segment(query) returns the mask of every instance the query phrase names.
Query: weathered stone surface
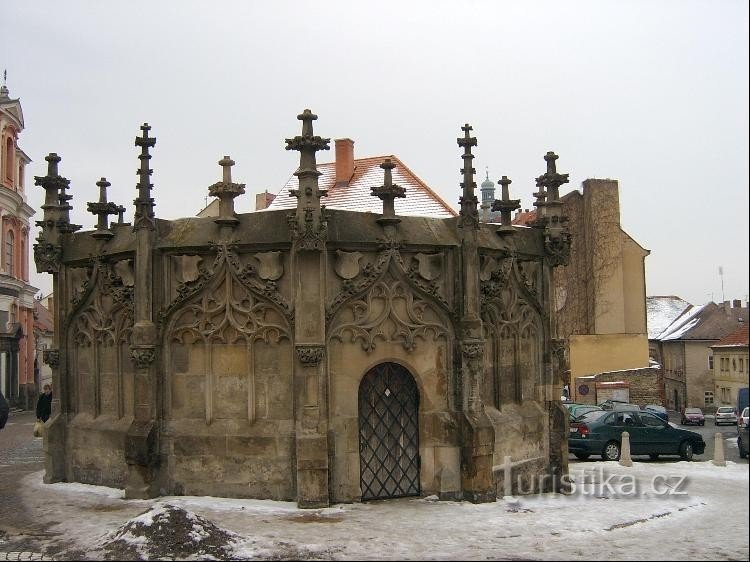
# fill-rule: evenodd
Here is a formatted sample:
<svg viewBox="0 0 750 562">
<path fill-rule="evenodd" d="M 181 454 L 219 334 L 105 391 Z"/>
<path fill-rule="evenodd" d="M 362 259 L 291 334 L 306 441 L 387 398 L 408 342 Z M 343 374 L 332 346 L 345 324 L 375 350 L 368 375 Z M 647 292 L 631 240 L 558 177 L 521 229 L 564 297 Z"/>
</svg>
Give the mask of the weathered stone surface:
<svg viewBox="0 0 750 562">
<path fill-rule="evenodd" d="M 554 322 L 549 296 L 553 258 L 548 250 L 550 237 L 560 229 L 499 227 L 478 222 L 470 150 L 476 143 L 465 128 L 462 217 L 445 219 L 388 216 L 385 222 L 368 213 L 323 209 L 325 193 L 318 189 L 315 151 L 327 148 L 327 140 L 312 134 L 313 113 L 302 112 L 303 134 L 289 140 L 289 148 L 301 152 L 296 212 L 272 211 L 236 215 L 225 200 L 223 219 L 193 218 L 169 221 L 155 217 L 148 151 L 156 145 L 146 125 L 136 144 L 142 150 L 136 229 L 113 225 L 105 239 L 94 231 L 53 233 L 43 225 L 39 243 L 54 239 L 57 316 L 55 386 L 70 390 L 47 431 L 47 481 L 72 480 L 123 487 L 128 497 L 149 497 L 155 494 L 199 494 L 295 500 L 304 508 L 360 500 L 373 472 L 406 457 L 403 473 L 415 474 L 413 483 L 400 480 L 409 494 L 436 495 L 444 499 L 493 500 L 503 484 L 494 468 L 507 456 L 518 462 L 514 490 L 566 470 L 564 421 L 549 389 L 558 383 L 551 355 Z M 362 379 L 386 366 L 394 376 L 377 397 L 387 409 L 364 417 Z M 400 437 L 379 448 L 367 441 L 389 433 Z M 402 495 L 398 488 L 382 491 L 385 498 Z M 390 458 L 365 458 L 367 449 Z M 49 270 L 49 259 L 40 259 L 39 268 Z M 369 423 L 378 425 L 377 431 L 362 432 Z"/>
</svg>

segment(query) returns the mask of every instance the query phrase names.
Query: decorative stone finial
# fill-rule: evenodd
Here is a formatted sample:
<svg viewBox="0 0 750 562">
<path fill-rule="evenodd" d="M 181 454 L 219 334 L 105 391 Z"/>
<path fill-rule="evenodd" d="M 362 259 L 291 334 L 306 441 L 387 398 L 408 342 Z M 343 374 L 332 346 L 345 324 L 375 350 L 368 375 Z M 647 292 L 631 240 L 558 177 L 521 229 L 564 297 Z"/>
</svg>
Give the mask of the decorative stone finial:
<svg viewBox="0 0 750 562">
<path fill-rule="evenodd" d="M 223 180 L 214 184 L 209 187 L 209 195 L 215 197 L 219 198 L 219 217 L 215 219 L 216 223 L 222 225 L 236 226 L 239 222 L 234 211 L 234 198 L 241 194 L 245 194 L 245 184 L 232 183 L 231 168 L 235 163 L 230 157 L 225 155 L 218 163 L 223 169 L 222 176 Z"/>
<path fill-rule="evenodd" d="M 395 224 L 402 220 L 395 216 L 394 198 L 406 198 L 405 188 L 392 183 L 392 171 L 397 165 L 392 162 L 390 158 L 386 158 L 380 166 L 384 171 L 384 185 L 372 188 L 371 195 L 378 197 L 383 201 L 383 216 L 377 219 L 378 224 Z"/>
<path fill-rule="evenodd" d="M 557 174 L 555 161 L 559 158 L 554 152 L 550 151 L 543 157 L 547 164 L 547 172 L 536 179 L 536 185 L 541 188 L 547 191 L 547 197 L 549 201 L 555 201 L 559 200 L 559 187 L 569 181 L 568 174 Z"/>
<path fill-rule="evenodd" d="M 512 212 L 520 208 L 520 200 L 511 200 L 509 193 L 509 185 L 513 182 L 505 175 L 497 182 L 501 187 L 501 199 L 493 201 L 492 211 L 501 211 L 501 228 L 497 230 L 499 234 L 504 234 L 509 232 L 513 232 L 512 223 Z"/>
<path fill-rule="evenodd" d="M 151 128 L 148 123 L 144 123 L 140 128 L 142 132 L 142 136 L 135 139 L 135 147 L 141 147 L 141 153 L 138 157 L 140 161 L 140 168 L 136 172 L 140 179 L 138 185 L 138 196 L 135 200 L 134 230 L 145 228 L 152 230 L 155 228 L 154 217 L 154 200 L 151 196 L 151 190 L 154 186 L 150 182 L 150 177 L 153 171 L 149 166 L 149 161 L 151 157 L 149 149 L 154 147 L 156 143 L 156 137 L 149 137 L 149 132 Z"/>
<path fill-rule="evenodd" d="M 544 156 L 547 166 L 547 172 L 536 178 L 536 185 L 540 190 L 534 194 L 536 198 L 534 204 L 537 208 L 537 220 L 533 222 L 533 226 L 540 227 L 544 227 L 548 220 L 557 217 L 556 220 L 561 216 L 561 212 L 560 208 L 562 204 L 559 197 L 559 187 L 569 181 L 568 174 L 557 174 L 555 161 L 559 158 L 554 152 L 550 151 Z"/>
<path fill-rule="evenodd" d="M 317 169 L 315 153 L 320 150 L 330 150 L 329 139 L 314 135 L 312 122 L 318 117 L 306 108 L 297 118 L 303 122 L 302 129 L 302 134 L 291 139 L 285 139 L 287 150 L 296 150 L 300 152 L 300 164 L 294 175 L 298 178 L 299 188 L 290 190 L 290 196 L 297 197 L 297 205 L 295 213 L 289 217 L 292 238 L 296 248 L 304 250 L 320 250 L 324 248 L 327 235 L 327 224 L 323 212 L 324 207 L 320 203 L 320 198 L 327 195 L 326 190 L 320 189 L 318 183 L 318 178 L 321 174 Z"/>
<path fill-rule="evenodd" d="M 568 174 L 559 174 L 556 170 L 557 155 L 550 151 L 544 157 L 547 164 L 547 172 L 536 179 L 536 184 L 540 189 L 537 194 L 538 200 L 533 204 L 538 207 L 537 218 L 531 225 L 536 228 L 544 229 L 544 237 L 545 251 L 549 264 L 553 266 L 565 265 L 569 262 L 571 239 L 570 234 L 565 223 L 569 220 L 562 215 L 562 202 L 559 196 L 559 187 L 568 181 Z"/>
<path fill-rule="evenodd" d="M 58 273 L 61 262 L 62 250 L 61 237 L 67 233 L 74 232 L 79 229 L 79 225 L 70 224 L 69 212 L 72 207 L 67 202 L 73 197 L 65 193 L 70 181 L 59 175 L 58 166 L 61 159 L 56 153 L 50 153 L 45 159 L 48 163 L 48 172 L 46 176 L 35 176 L 35 185 L 40 186 L 45 189 L 45 202 L 41 207 L 43 211 L 43 220 L 36 221 L 36 225 L 42 228 L 34 246 L 34 257 L 38 272 Z"/>
<path fill-rule="evenodd" d="M 124 214 L 126 210 L 127 209 L 123 206 L 121 205 L 117 207 L 118 215 L 118 223 L 116 224 L 120 225 L 124 224 Z"/>
<path fill-rule="evenodd" d="M 108 215 L 114 215 L 118 214 L 118 206 L 114 203 L 107 202 L 107 188 L 112 184 L 103 177 L 96 184 L 99 188 L 99 202 L 89 202 L 87 205 L 89 212 L 97 216 L 98 220 L 95 232 L 91 235 L 95 238 L 105 240 L 110 239 L 114 234 L 109 230 Z"/>
<path fill-rule="evenodd" d="M 458 146 L 464 148 L 464 153 L 462 157 L 464 161 L 464 165 L 461 171 L 464 181 L 460 184 L 462 188 L 462 195 L 459 200 L 460 206 L 460 214 L 459 227 L 465 227 L 479 229 L 479 220 L 477 208 L 478 201 L 475 192 L 476 184 L 474 180 L 475 169 L 472 166 L 472 161 L 474 157 L 471 151 L 471 147 L 477 146 L 477 139 L 470 136 L 470 132 L 474 129 L 467 123 L 461 128 L 464 133 L 464 137 L 457 139 Z"/>
</svg>

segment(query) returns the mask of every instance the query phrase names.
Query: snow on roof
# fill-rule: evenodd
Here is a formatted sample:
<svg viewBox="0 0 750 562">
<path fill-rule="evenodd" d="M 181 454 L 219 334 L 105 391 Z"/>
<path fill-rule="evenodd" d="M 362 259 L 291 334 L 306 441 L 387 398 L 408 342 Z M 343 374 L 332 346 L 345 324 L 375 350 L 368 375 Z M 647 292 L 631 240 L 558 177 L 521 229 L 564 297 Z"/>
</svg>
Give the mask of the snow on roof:
<svg viewBox="0 0 750 562">
<path fill-rule="evenodd" d="M 354 159 L 354 175 L 347 185 L 335 186 L 336 172 L 334 163 L 318 164 L 317 169 L 321 174 L 318 179 L 319 189 L 328 190 L 328 196 L 321 198 L 321 204 L 328 208 L 382 214 L 383 204 L 380 199 L 371 195 L 372 188 L 384 184 L 384 171 L 379 167 L 386 158 L 390 158 L 397 166 L 392 171 L 393 183 L 406 189 L 406 197 L 394 199 L 396 216 L 424 216 L 440 218 L 452 218 L 458 214 L 394 155 L 386 156 Z M 289 190 L 298 189 L 299 183 L 298 178 L 292 175 L 269 206 L 268 210 L 296 208 L 297 198 L 290 196 Z"/>
<path fill-rule="evenodd" d="M 707 304 L 697 307 L 691 307 L 684 312 L 657 337 L 662 341 L 675 340 L 679 339 L 687 332 L 698 324 L 700 320 L 700 313 L 706 308 Z"/>
<path fill-rule="evenodd" d="M 648 339 L 655 339 L 686 310 L 693 305 L 677 296 L 650 296 L 646 298 L 647 312 Z"/>
</svg>

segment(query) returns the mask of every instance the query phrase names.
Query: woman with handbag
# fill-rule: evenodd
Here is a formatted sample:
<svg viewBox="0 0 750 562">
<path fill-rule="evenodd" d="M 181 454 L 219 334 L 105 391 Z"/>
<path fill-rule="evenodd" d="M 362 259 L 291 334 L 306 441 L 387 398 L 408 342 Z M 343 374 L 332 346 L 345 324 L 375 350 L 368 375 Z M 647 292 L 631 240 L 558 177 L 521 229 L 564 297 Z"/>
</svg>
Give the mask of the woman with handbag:
<svg viewBox="0 0 750 562">
<path fill-rule="evenodd" d="M 37 421 L 34 426 L 34 435 L 38 437 L 42 436 L 42 426 L 49 418 L 51 414 L 52 388 L 50 384 L 45 384 L 43 388 L 43 392 L 39 397 L 36 407 L 36 411 Z"/>
</svg>

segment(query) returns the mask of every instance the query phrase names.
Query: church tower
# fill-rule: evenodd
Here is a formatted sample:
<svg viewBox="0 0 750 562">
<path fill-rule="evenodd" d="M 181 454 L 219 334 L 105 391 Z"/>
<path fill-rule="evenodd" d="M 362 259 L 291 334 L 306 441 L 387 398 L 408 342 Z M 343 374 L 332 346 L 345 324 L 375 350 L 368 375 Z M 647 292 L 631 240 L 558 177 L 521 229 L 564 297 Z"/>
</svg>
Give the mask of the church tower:
<svg viewBox="0 0 750 562">
<path fill-rule="evenodd" d="M 481 218 L 482 222 L 488 222 L 490 217 L 491 208 L 495 198 L 495 190 L 494 183 L 489 178 L 487 169 L 486 172 L 486 178 L 481 185 Z"/>
</svg>

